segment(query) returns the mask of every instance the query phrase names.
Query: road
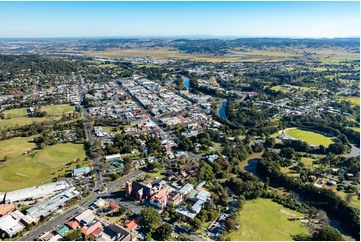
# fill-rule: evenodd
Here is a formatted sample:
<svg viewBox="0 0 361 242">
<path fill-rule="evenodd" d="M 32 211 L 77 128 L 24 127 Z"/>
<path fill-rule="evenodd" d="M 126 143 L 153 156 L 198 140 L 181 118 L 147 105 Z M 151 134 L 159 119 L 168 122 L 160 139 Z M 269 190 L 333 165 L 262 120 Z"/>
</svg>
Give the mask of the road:
<svg viewBox="0 0 361 242">
<path fill-rule="evenodd" d="M 34 229 L 26 234 L 22 237 L 17 240 L 24 241 L 35 240 L 39 237 L 45 232 L 54 230 L 58 226 L 63 224 L 69 220 L 74 217 L 79 213 L 87 209 L 88 206 L 95 202 L 99 198 L 108 195 L 110 196 L 112 192 L 113 192 L 119 187 L 125 184 L 128 180 L 133 179 L 144 173 L 140 170 L 135 170 L 126 176 L 120 179 L 109 184 L 108 189 L 108 193 L 102 194 L 92 193 L 90 197 L 73 206 L 64 212 L 54 217 L 40 226 Z"/>
<path fill-rule="evenodd" d="M 96 154 L 96 155 L 93 160 L 93 167 L 95 172 L 96 184 L 98 184 L 94 187 L 94 191 L 96 189 L 102 189 L 103 185 L 103 182 L 101 172 L 99 169 L 100 165 L 101 158 L 99 157 L 98 156 L 97 148 L 94 135 L 93 134 L 93 127 L 91 122 L 89 118 L 90 114 L 87 111 L 83 104 L 85 95 L 83 85 L 84 87 L 84 81 L 82 78 L 81 81 L 78 86 L 78 96 L 81 101 L 81 106 L 83 117 L 83 119 L 85 123 L 85 130 L 87 135 L 87 139 L 90 143 L 92 151 Z"/>
</svg>

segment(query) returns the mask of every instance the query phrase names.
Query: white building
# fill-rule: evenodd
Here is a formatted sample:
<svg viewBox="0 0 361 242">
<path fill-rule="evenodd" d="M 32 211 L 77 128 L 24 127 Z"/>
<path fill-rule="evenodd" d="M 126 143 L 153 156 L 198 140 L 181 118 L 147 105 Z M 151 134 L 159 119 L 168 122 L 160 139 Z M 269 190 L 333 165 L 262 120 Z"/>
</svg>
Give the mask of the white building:
<svg viewBox="0 0 361 242">
<path fill-rule="evenodd" d="M 23 230 L 25 227 L 23 224 L 16 220 L 10 215 L 9 214 L 2 217 L 0 217 L 0 230 L 4 231 L 8 237 L 12 237 L 17 233 Z"/>
<path fill-rule="evenodd" d="M 23 200 L 30 199 L 34 200 L 51 194 L 57 191 L 62 190 L 63 190 L 69 187 L 69 184 L 64 181 L 59 181 L 61 182 L 58 182 L 37 186 L 32 187 L 18 190 L 6 193 L 5 200 L 5 202 L 10 203 Z"/>
<path fill-rule="evenodd" d="M 187 194 L 189 192 L 193 189 L 193 185 L 189 183 L 188 183 L 182 187 L 179 191 L 179 193 L 181 193 L 183 195 Z"/>
</svg>

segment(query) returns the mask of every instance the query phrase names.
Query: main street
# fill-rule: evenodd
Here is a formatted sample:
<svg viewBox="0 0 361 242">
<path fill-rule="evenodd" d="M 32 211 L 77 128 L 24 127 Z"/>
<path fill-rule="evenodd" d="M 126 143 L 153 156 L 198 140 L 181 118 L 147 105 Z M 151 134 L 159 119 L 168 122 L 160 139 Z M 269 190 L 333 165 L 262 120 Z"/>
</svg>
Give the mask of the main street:
<svg viewBox="0 0 361 242">
<path fill-rule="evenodd" d="M 98 189 L 102 189 L 103 185 L 102 177 L 101 172 L 99 169 L 100 165 L 100 161 L 101 159 L 98 155 L 97 148 L 94 135 L 93 134 L 93 127 L 91 122 L 90 121 L 89 116 L 90 116 L 83 104 L 84 103 L 84 99 L 85 93 L 82 91 L 86 91 L 81 87 L 84 86 L 84 81 L 81 77 L 81 81 L 78 86 L 78 96 L 81 101 L 81 108 L 85 125 L 85 129 L 87 136 L 87 140 L 89 141 L 91 148 L 91 152 L 95 153 L 96 154 L 94 158 L 93 159 L 93 166 L 95 174 L 96 182 L 97 186 L 94 187 L 94 190 L 98 188 Z"/>
</svg>

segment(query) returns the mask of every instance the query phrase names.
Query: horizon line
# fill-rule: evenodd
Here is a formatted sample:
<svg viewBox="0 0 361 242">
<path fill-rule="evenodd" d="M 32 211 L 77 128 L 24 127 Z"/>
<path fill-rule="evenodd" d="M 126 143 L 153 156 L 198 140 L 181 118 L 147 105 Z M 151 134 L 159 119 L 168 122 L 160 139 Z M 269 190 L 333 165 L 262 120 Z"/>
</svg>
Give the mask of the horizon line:
<svg viewBox="0 0 361 242">
<path fill-rule="evenodd" d="M 51 37 L 53 36 L 33 37 L 0 37 L 0 39 L 107 39 L 111 38 L 122 39 L 155 39 L 164 38 L 171 39 L 175 38 L 192 39 L 196 38 L 201 39 L 215 39 L 220 38 L 220 39 L 224 38 L 231 39 L 253 38 L 255 39 L 262 38 L 285 39 L 283 38 L 292 39 L 343 39 L 352 38 L 352 39 L 356 38 L 360 39 L 360 36 L 335 36 L 331 37 L 327 36 L 248 36 L 226 35 L 218 35 L 198 34 L 195 35 L 138 35 L 116 36 L 106 36 L 108 35 L 100 36 L 57 36 Z"/>
</svg>

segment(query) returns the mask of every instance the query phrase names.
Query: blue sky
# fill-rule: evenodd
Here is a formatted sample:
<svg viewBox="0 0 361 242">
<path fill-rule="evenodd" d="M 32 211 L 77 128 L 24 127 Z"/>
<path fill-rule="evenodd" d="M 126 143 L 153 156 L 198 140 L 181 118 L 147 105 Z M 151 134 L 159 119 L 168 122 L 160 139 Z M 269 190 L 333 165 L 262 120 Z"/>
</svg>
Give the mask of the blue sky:
<svg viewBox="0 0 361 242">
<path fill-rule="evenodd" d="M 360 36 L 360 2 L 355 2 L 0 2 L 0 37 L 93 37 L 116 36 L 124 37 L 131 36 L 168 36 L 201 35 L 254 37 L 339 37 Z"/>
</svg>

